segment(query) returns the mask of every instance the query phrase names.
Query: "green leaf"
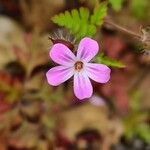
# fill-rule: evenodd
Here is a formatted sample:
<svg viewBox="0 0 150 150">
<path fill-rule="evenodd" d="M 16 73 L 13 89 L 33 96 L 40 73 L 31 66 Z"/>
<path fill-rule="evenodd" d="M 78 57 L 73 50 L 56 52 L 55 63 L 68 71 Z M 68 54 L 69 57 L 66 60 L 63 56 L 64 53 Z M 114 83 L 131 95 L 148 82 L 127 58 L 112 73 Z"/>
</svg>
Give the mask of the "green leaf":
<svg viewBox="0 0 150 150">
<path fill-rule="evenodd" d="M 52 21 L 60 26 L 65 27 L 71 31 L 71 33 L 73 33 L 76 37 L 78 40 L 85 36 L 90 35 L 88 36 L 93 36 L 96 32 L 96 30 L 89 31 L 88 26 L 89 26 L 89 22 L 90 14 L 88 9 L 83 7 L 82 6 L 79 10 L 75 9 L 71 10 L 71 12 L 67 11 L 63 12 L 65 13 L 60 13 L 59 15 L 55 15 L 52 19 Z"/>
<path fill-rule="evenodd" d="M 87 36 L 91 37 L 91 34 L 92 36 L 95 32 L 96 34 L 96 26 L 92 25 L 88 25 L 88 32 Z"/>
<path fill-rule="evenodd" d="M 66 11 L 63 13 L 61 13 L 52 17 L 52 21 L 58 25 L 62 27 L 64 27 L 70 30 L 75 36 L 77 40 L 79 40 L 85 36 L 92 37 L 96 34 L 96 27 L 102 25 L 103 21 L 103 18 L 106 16 L 107 12 L 107 3 L 104 2 L 97 6 L 96 7 L 94 10 L 93 14 L 91 15 L 88 9 L 83 7 L 79 8 L 79 10 L 75 9 L 71 10 L 71 12 L 67 11 Z"/>
<path fill-rule="evenodd" d="M 90 13 L 89 14 L 89 10 L 82 7 L 79 9 L 81 19 L 85 22 L 88 21 Z"/>
<path fill-rule="evenodd" d="M 104 64 L 108 66 L 120 68 L 124 68 L 125 66 L 123 63 L 117 60 L 112 59 L 105 56 L 103 55 L 105 54 L 101 54 L 96 57 L 96 62 L 99 63 Z"/>
<path fill-rule="evenodd" d="M 124 1 L 125 0 L 109 0 L 109 1 L 112 6 L 112 8 L 116 11 L 120 11 L 122 7 L 122 5 Z"/>
<path fill-rule="evenodd" d="M 99 26 L 102 25 L 104 17 L 107 15 L 107 4 L 108 3 L 104 2 L 95 7 L 93 14 L 91 17 L 91 24 L 94 24 Z"/>
</svg>

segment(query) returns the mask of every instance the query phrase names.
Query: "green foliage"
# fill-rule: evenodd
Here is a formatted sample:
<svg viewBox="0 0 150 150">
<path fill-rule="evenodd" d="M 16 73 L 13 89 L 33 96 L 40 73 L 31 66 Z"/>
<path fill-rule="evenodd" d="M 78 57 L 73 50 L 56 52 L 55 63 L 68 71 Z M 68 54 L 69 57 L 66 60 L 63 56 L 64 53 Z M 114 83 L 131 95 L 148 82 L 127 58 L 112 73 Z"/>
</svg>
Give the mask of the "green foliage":
<svg viewBox="0 0 150 150">
<path fill-rule="evenodd" d="M 112 59 L 107 57 L 106 55 L 105 57 L 103 53 L 99 55 L 96 57 L 96 62 L 99 63 L 104 64 L 108 66 L 120 68 L 124 68 L 125 66 L 123 63 L 117 60 Z"/>
<path fill-rule="evenodd" d="M 149 0 L 132 0 L 131 3 L 131 10 L 135 16 L 136 18 L 141 20 L 142 19 L 146 19 L 146 18 L 148 14 L 148 13 L 145 12 L 148 11 L 148 5 L 150 5 L 149 2 Z"/>
<path fill-rule="evenodd" d="M 102 3 L 99 5 L 95 7 L 93 14 L 91 17 L 91 23 L 98 26 L 102 25 L 103 21 L 103 19 L 107 14 L 107 3 L 105 2 L 103 3 Z"/>
<path fill-rule="evenodd" d="M 101 26 L 103 22 L 103 18 L 106 16 L 107 12 L 107 3 L 105 2 L 95 7 L 93 14 L 90 14 L 89 10 L 87 8 L 81 7 L 78 11 L 77 9 L 73 9 L 71 12 L 67 11 L 64 12 L 54 16 L 52 19 L 53 22 L 62 27 L 64 27 L 70 30 L 75 36 L 78 40 L 86 36 L 91 37 L 93 37 L 94 36 L 96 32 L 96 28 L 97 26 Z"/>
<path fill-rule="evenodd" d="M 122 5 L 124 1 L 125 0 L 109 0 L 109 1 L 112 6 L 112 8 L 116 11 L 120 11 L 122 7 Z"/>
</svg>

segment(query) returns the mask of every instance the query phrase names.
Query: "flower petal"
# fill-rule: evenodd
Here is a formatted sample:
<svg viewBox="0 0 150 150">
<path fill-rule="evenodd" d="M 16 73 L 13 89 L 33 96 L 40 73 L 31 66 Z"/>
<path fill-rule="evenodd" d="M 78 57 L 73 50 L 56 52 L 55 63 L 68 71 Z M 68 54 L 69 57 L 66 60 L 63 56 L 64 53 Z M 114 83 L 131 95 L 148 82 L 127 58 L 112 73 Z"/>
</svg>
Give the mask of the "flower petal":
<svg viewBox="0 0 150 150">
<path fill-rule="evenodd" d="M 84 38 L 80 41 L 77 53 L 77 57 L 78 59 L 85 60 L 87 62 L 88 62 L 97 54 L 99 49 L 99 45 L 98 45 L 97 41 L 94 40 L 90 38 L 86 37 L 87 38 Z"/>
<path fill-rule="evenodd" d="M 110 72 L 111 72 L 110 68 L 109 68 L 105 65 L 101 64 L 87 63 L 86 65 L 86 69 L 88 77 L 97 82 L 101 83 L 105 83 L 109 81 L 110 77 Z"/>
<path fill-rule="evenodd" d="M 93 88 L 91 84 L 91 82 L 87 75 L 83 72 L 77 72 L 76 74 L 75 72 L 74 79 L 74 91 L 75 95 L 77 98 L 82 100 L 83 99 L 91 97 L 93 92 Z"/>
<path fill-rule="evenodd" d="M 74 65 L 75 56 L 68 47 L 60 43 L 56 44 L 54 44 L 54 45 L 51 49 L 49 55 L 50 53 L 50 56 L 54 62 L 56 62 L 58 64 L 68 66 L 72 66 L 73 63 Z"/>
<path fill-rule="evenodd" d="M 63 66 L 56 66 L 58 67 L 54 67 L 49 70 L 46 74 L 47 79 L 49 84 L 55 86 L 56 86 L 64 82 L 73 76 L 74 72 L 73 68 L 71 68 Z"/>
</svg>

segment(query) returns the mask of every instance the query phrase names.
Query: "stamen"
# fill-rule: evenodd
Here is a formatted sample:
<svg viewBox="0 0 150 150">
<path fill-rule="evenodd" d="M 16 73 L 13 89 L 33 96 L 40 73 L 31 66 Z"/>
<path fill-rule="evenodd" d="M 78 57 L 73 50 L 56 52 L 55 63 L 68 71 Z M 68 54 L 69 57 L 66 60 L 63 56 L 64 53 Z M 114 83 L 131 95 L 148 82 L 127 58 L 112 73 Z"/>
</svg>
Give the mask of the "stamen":
<svg viewBox="0 0 150 150">
<path fill-rule="evenodd" d="M 74 66 L 75 67 L 75 71 L 76 70 L 79 72 L 83 67 L 83 62 L 79 61 L 77 61 Z"/>
</svg>

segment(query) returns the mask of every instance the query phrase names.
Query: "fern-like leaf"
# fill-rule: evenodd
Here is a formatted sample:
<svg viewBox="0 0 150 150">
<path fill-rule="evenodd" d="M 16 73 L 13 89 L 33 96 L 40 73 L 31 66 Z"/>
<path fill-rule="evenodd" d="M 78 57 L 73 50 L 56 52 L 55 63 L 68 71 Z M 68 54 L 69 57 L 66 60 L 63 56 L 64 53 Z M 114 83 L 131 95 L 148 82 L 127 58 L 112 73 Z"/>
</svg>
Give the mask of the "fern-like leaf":
<svg viewBox="0 0 150 150">
<path fill-rule="evenodd" d="M 97 25 L 98 26 L 102 25 L 103 21 L 103 18 L 106 16 L 107 12 L 107 2 L 104 2 L 95 7 L 93 15 L 91 17 L 91 23 Z"/>
<path fill-rule="evenodd" d="M 60 13 L 60 14 L 53 17 L 52 20 L 52 21 L 60 26 L 65 27 L 70 30 L 73 34 L 75 34 L 77 39 L 79 39 L 87 35 L 91 36 L 95 34 L 96 31 L 94 30 L 88 30 L 89 22 L 88 24 L 89 20 L 89 16 L 90 18 L 89 14 L 90 14 L 88 9 L 86 8 L 81 7 L 79 10 L 73 9 L 71 12 L 67 11 L 63 12 L 65 13 Z"/>
<path fill-rule="evenodd" d="M 106 3 L 101 3 L 101 4 L 97 6 L 94 10 L 93 14 L 91 15 L 88 9 L 83 7 L 81 7 L 78 11 L 77 9 L 73 9 L 71 12 L 67 11 L 63 12 L 65 13 L 60 13 L 59 15 L 55 15 L 52 19 L 53 22 L 60 26 L 64 27 L 68 29 L 75 35 L 76 39 L 80 40 L 82 38 L 86 36 L 91 37 L 93 37 L 95 35 L 96 31 L 96 26 L 100 26 L 102 23 L 107 11 L 107 8 Z"/>
</svg>

